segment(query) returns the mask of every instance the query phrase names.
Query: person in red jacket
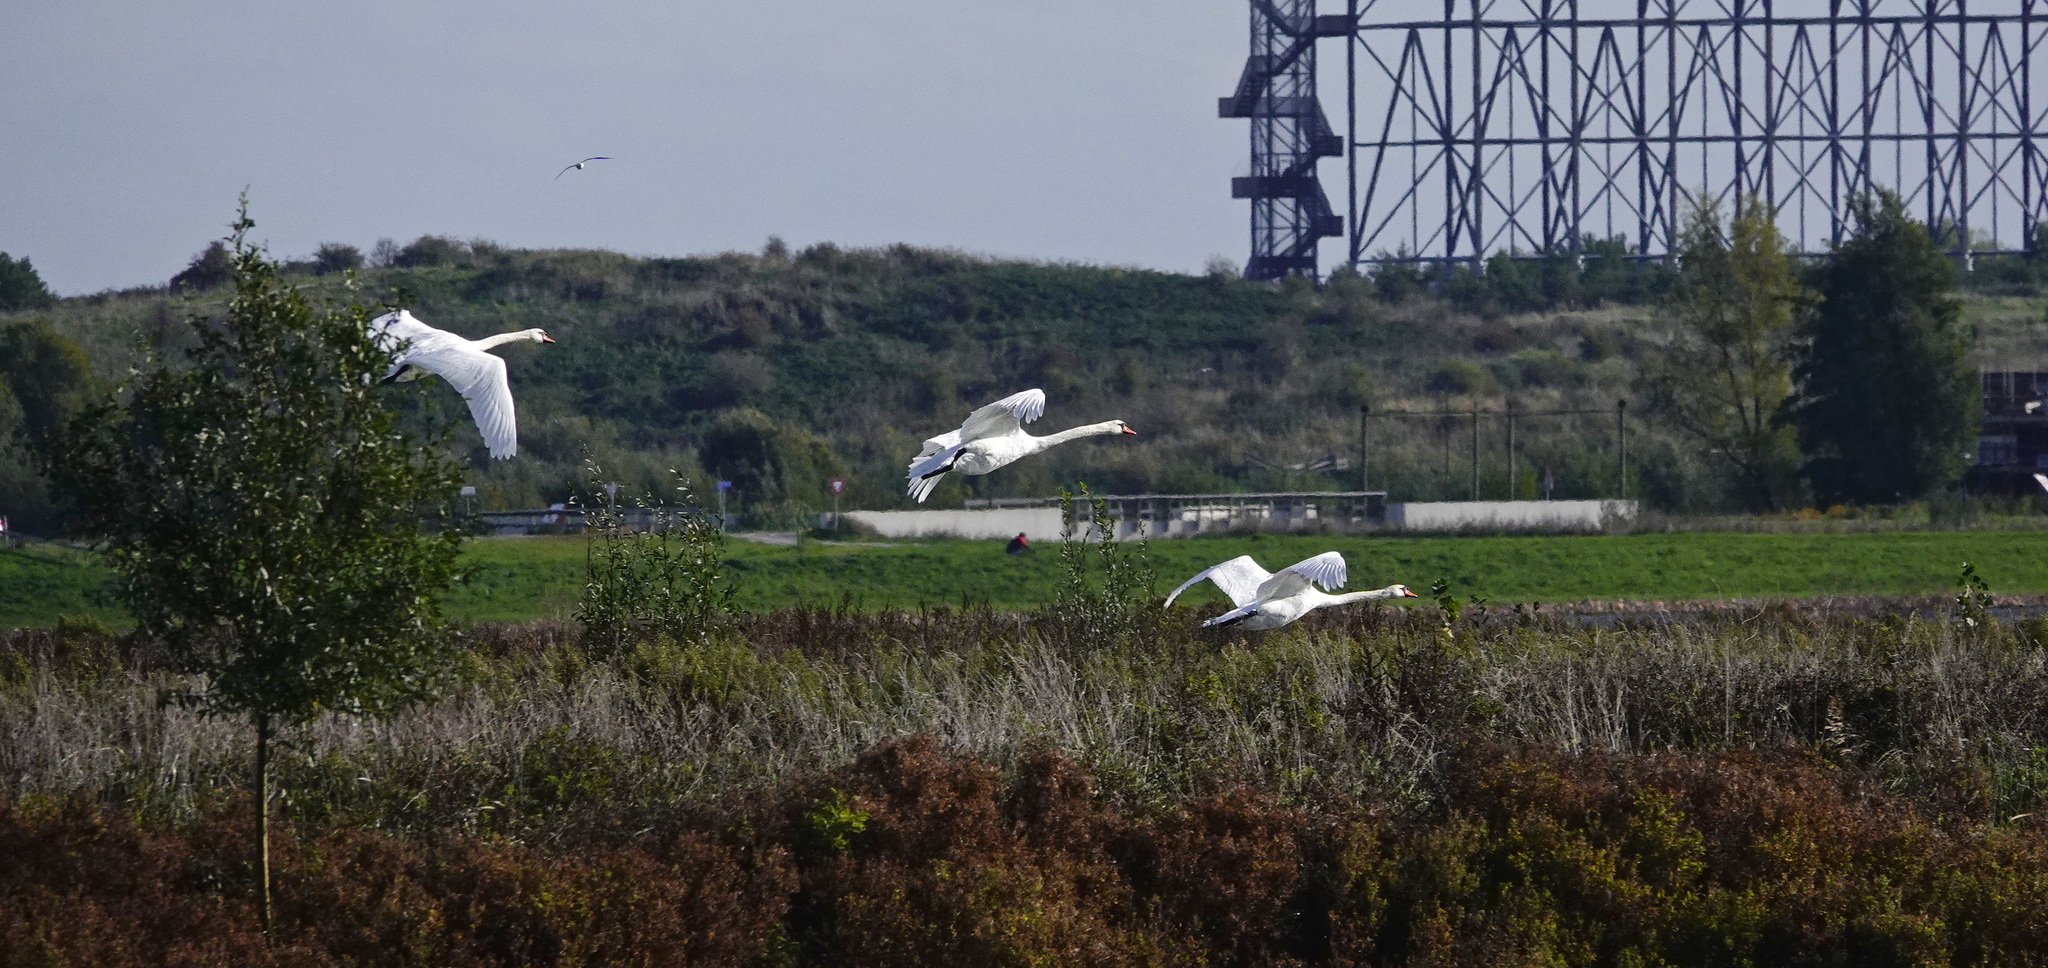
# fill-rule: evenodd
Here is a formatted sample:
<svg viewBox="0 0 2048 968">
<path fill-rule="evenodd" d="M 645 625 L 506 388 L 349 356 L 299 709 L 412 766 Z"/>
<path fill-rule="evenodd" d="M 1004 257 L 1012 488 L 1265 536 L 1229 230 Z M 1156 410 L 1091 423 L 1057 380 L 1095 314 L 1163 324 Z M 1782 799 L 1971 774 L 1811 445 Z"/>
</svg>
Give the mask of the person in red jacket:
<svg viewBox="0 0 2048 968">
<path fill-rule="evenodd" d="M 1017 555 L 1031 552 L 1031 547 L 1024 533 L 1019 533 L 1007 544 L 1006 553 L 1012 555 Z"/>
</svg>

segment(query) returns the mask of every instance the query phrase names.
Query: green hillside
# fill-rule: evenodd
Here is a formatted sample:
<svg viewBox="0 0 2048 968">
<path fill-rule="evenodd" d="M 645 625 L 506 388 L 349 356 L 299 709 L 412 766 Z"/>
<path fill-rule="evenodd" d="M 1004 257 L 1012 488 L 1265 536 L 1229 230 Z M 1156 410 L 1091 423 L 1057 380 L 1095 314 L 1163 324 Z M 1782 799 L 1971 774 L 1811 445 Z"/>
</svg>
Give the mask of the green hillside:
<svg viewBox="0 0 2048 968">
<path fill-rule="evenodd" d="M 789 528 L 826 503 L 824 478 L 849 476 L 848 507 L 902 508 L 901 467 L 923 438 L 952 427 L 971 407 L 1025 387 L 1044 387 L 1051 400 L 1041 431 L 1117 417 L 1136 426 L 1139 438 L 1080 441 L 973 483 L 946 482 L 931 506 L 958 506 L 965 496 L 1042 496 L 1078 478 L 1105 492 L 1325 489 L 1356 485 L 1357 410 L 1500 408 L 1510 397 L 1521 410 L 1607 408 L 1635 393 L 1636 365 L 1666 338 L 1654 307 L 1598 304 L 1514 314 L 1481 299 L 1392 292 L 1375 280 L 1341 273 L 1321 287 L 1093 266 L 1005 261 L 905 246 L 857 250 L 820 246 L 686 258 L 638 258 L 602 251 L 512 249 L 429 237 L 386 251 L 353 291 L 309 262 L 287 263 L 293 279 L 324 300 L 406 304 L 430 323 L 472 336 L 539 326 L 559 342 L 504 349 L 519 403 L 521 454 L 513 462 L 486 462 L 456 396 L 441 384 L 392 391 L 410 407 L 451 417 L 485 507 L 528 507 L 567 498 L 587 454 L 603 462 L 608 477 L 642 490 L 659 486 L 672 466 L 702 485 L 715 475 L 739 482 L 734 501 L 762 524 Z M 103 376 L 116 379 L 143 350 L 172 354 L 189 339 L 187 316 L 217 312 L 221 290 L 182 286 L 79 297 L 0 319 L 41 319 L 82 344 Z M 1373 483 L 1404 499 L 1461 498 L 1471 491 L 1469 422 L 1456 419 L 1380 419 L 1372 425 Z M 1531 493 L 1540 468 L 1553 469 L 1559 497 L 1610 496 L 1615 488 L 1612 417 L 1523 419 L 1516 454 L 1520 493 Z M 1694 455 L 1639 419 L 1629 428 L 1633 492 L 1676 511 L 1717 507 L 1722 497 Z M 2048 366 L 2038 297 L 1976 295 L 1966 300 L 1981 357 L 2002 367 Z M 1491 420 L 1479 441 L 1482 496 L 1507 495 L 1506 444 Z M 1343 469 L 1301 469 L 1330 456 L 1344 460 Z"/>
</svg>

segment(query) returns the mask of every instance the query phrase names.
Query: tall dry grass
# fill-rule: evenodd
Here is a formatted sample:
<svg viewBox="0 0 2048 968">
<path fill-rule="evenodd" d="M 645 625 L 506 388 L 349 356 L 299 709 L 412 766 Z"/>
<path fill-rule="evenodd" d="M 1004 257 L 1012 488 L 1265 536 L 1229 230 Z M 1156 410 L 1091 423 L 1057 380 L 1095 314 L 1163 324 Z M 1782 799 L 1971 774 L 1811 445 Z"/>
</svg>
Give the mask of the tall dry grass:
<svg viewBox="0 0 2048 968">
<path fill-rule="evenodd" d="M 1468 607 L 1454 620 L 1442 608 L 1354 608 L 1260 637 L 1212 635 L 1181 615 L 1141 625 L 1126 645 L 1100 647 L 1045 618 L 973 610 L 865 615 L 827 608 L 752 615 L 705 643 L 646 641 L 614 662 L 593 661 L 571 627 L 544 623 L 474 628 L 461 681 L 439 701 L 378 723 L 331 715 L 288 739 L 281 777 L 294 816 L 400 830 L 451 829 L 542 840 L 570 827 L 636 830 L 692 804 L 830 769 L 891 738 L 928 733 L 947 751 L 1008 765 L 1039 745 L 1067 750 L 1095 776 L 1104 795 L 1128 804 L 1165 804 L 1240 782 L 1286 799 L 1336 794 L 1410 811 L 1441 803 L 1443 757 L 1476 741 L 1615 755 L 1793 749 L 1815 751 L 1905 794 L 1976 811 L 2022 813 L 2048 786 L 2048 630 L 2039 619 L 2009 622 L 1901 601 L 1845 613 L 1818 604 L 1750 606 L 1676 616 L 1551 614 Z M 123 803 L 166 818 L 190 817 L 216 792 L 238 788 L 248 755 L 246 731 L 156 701 L 170 681 L 144 648 L 87 628 L 9 632 L 0 658 L 0 796 Z"/>
</svg>

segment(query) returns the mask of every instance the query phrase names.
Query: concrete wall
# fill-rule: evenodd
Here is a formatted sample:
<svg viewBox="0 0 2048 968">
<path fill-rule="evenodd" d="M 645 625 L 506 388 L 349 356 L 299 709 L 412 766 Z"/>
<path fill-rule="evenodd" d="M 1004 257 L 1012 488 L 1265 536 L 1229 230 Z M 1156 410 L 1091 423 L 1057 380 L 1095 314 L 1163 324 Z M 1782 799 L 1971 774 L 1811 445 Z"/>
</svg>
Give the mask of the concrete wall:
<svg viewBox="0 0 2048 968">
<path fill-rule="evenodd" d="M 870 526 L 884 537 L 957 537 L 1007 540 L 1022 532 L 1031 541 L 1058 541 L 1062 526 L 1062 516 L 1059 508 L 1018 508 L 1014 509 L 894 511 L 846 511 L 844 519 Z M 829 520 L 829 515 L 823 515 L 820 520 Z"/>
<path fill-rule="evenodd" d="M 1392 503 L 1388 505 L 1384 525 L 1389 529 L 1416 531 L 1506 530 L 1572 530 L 1595 531 L 1633 520 L 1637 509 L 1634 501 L 1602 500 L 1576 500 L 1572 501 L 1430 502 Z"/>
<path fill-rule="evenodd" d="M 1235 529 L 1361 531 L 1379 530 L 1438 531 L 1598 531 L 1633 520 L 1637 509 L 1634 501 L 1587 500 L 1579 501 L 1451 502 L 1389 503 L 1384 520 L 1377 528 L 1357 528 L 1349 522 L 1287 519 L 1219 515 L 1213 518 L 1195 513 L 1204 509 L 1187 509 L 1174 520 L 1154 525 L 1148 537 L 1168 538 Z M 1021 532 L 1034 542 L 1059 539 L 1062 513 L 1056 508 L 1006 508 L 969 510 L 847 511 L 844 518 L 867 525 L 886 537 L 957 537 L 983 539 L 1008 539 Z M 1137 521 L 1124 521 L 1118 539 L 1136 537 Z M 820 515 L 820 527 L 829 526 L 829 515 Z"/>
</svg>

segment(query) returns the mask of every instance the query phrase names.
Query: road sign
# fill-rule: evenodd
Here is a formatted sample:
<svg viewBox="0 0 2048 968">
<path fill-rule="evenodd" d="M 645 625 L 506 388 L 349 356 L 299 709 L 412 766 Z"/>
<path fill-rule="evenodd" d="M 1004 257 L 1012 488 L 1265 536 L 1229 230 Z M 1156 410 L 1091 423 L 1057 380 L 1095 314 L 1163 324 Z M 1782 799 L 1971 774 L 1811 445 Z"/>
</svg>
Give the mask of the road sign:
<svg viewBox="0 0 2048 968">
<path fill-rule="evenodd" d="M 846 482 L 846 478 L 835 477 L 828 480 L 828 485 L 832 494 L 838 495 L 843 492 Z"/>
<path fill-rule="evenodd" d="M 473 497 L 477 495 L 477 490 L 475 486 L 463 486 L 460 491 L 460 495 L 464 497 Z"/>
<path fill-rule="evenodd" d="M 730 490 L 733 486 L 733 482 L 729 480 L 720 480 L 716 482 L 716 489 L 722 493 Z"/>
</svg>

